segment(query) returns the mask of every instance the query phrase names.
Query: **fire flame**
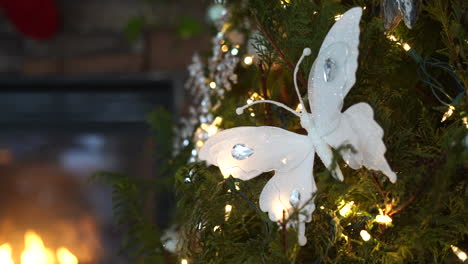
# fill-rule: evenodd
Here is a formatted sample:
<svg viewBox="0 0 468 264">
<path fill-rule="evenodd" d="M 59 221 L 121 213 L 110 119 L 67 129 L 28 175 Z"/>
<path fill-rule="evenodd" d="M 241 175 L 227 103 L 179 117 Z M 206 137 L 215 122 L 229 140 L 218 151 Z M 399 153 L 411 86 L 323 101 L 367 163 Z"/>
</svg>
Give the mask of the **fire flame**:
<svg viewBox="0 0 468 264">
<path fill-rule="evenodd" d="M 27 231 L 25 234 L 25 247 L 21 255 L 21 264 L 78 264 L 78 258 L 65 247 L 61 247 L 56 251 L 56 255 L 51 249 L 45 247 L 44 243 L 42 239 L 39 235 L 32 231 Z M 0 246 L 0 264 L 15 264 L 12 257 L 12 247 L 7 243 Z"/>
<path fill-rule="evenodd" d="M 5 264 L 14 264 L 11 254 L 12 253 L 12 249 L 10 245 L 8 243 L 4 243 L 6 244 L 0 245 L 0 263 Z"/>
</svg>

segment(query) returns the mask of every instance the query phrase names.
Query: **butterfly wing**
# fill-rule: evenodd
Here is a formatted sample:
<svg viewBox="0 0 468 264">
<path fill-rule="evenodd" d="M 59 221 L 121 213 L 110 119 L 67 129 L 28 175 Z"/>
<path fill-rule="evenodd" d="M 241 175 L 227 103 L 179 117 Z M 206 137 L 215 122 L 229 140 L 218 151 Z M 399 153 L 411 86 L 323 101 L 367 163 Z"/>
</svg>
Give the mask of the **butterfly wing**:
<svg viewBox="0 0 468 264">
<path fill-rule="evenodd" d="M 209 139 L 201 149 L 199 154 L 199 158 L 206 161 L 208 165 L 214 165 L 218 166 L 224 175 L 229 174 L 236 178 L 244 180 L 248 180 L 262 173 L 274 170 L 278 172 L 286 172 L 298 166 L 307 156 L 313 149 L 312 144 L 307 136 L 300 135 L 280 128 L 267 126 L 260 127 L 238 127 L 224 130 Z"/>
<path fill-rule="evenodd" d="M 323 43 L 309 75 L 308 85 L 309 89 L 308 92 L 309 102 L 311 107 L 314 124 L 319 130 L 321 136 L 329 133 L 338 127 L 344 98 L 356 81 L 355 74 L 358 66 L 359 24 L 360 18 L 362 14 L 362 9 L 357 7 L 349 10 L 332 26 Z"/>
<path fill-rule="evenodd" d="M 383 142 L 383 130 L 375 121 L 373 117 L 373 110 L 367 103 L 359 103 L 350 107 L 342 114 L 342 118 L 338 128 L 332 133 L 324 137 L 325 142 L 336 148 L 346 144 L 351 144 L 355 149 L 354 153 L 350 150 L 346 150 L 341 153 L 343 158 L 351 168 L 358 169 L 362 166 L 372 169 L 381 171 L 394 183 L 397 178 L 396 174 L 392 171 L 384 156 L 386 148 Z"/>
<path fill-rule="evenodd" d="M 305 245 L 307 240 L 304 234 L 305 230 L 305 222 L 310 222 L 312 213 L 315 209 L 315 205 L 312 200 L 312 194 L 318 191 L 312 174 L 313 168 L 314 153 L 312 150 L 299 165 L 291 170 L 275 172 L 275 174 L 267 183 L 261 193 L 260 198 L 260 206 L 261 210 L 268 213 L 270 220 L 277 221 L 283 219 L 283 209 L 286 217 L 294 211 L 294 208 L 302 208 L 297 222 L 298 226 L 298 241 L 300 245 Z"/>
</svg>

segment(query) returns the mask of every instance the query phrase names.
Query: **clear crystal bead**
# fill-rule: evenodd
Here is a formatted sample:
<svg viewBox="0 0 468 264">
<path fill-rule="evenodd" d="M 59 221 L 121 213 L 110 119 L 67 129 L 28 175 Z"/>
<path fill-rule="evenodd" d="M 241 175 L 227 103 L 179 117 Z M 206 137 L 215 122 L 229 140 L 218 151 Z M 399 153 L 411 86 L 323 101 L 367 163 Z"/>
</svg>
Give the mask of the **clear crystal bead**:
<svg viewBox="0 0 468 264">
<path fill-rule="evenodd" d="M 289 201 L 292 206 L 296 208 L 299 206 L 300 201 L 301 197 L 300 192 L 296 189 L 295 189 L 291 192 L 290 196 Z"/>
<path fill-rule="evenodd" d="M 254 154 L 254 150 L 244 144 L 235 144 L 232 149 L 231 151 L 232 157 L 238 160 L 244 160 L 248 158 L 252 155 Z"/>
<path fill-rule="evenodd" d="M 324 77 L 326 82 L 330 82 L 334 80 L 336 73 L 336 63 L 333 59 L 329 58 L 328 57 L 325 61 L 324 66 Z"/>
</svg>

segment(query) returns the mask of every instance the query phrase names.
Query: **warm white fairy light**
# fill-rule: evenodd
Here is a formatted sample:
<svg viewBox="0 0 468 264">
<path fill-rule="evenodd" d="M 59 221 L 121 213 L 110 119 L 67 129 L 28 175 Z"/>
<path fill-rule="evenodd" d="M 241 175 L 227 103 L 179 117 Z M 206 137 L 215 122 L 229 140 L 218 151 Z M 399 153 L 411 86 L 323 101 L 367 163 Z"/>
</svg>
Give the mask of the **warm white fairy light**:
<svg viewBox="0 0 468 264">
<path fill-rule="evenodd" d="M 225 207 L 225 221 L 228 221 L 232 210 L 232 205 L 227 204 Z"/>
<path fill-rule="evenodd" d="M 354 201 L 352 201 L 347 203 L 339 210 L 339 214 L 344 217 L 346 217 L 350 214 L 353 204 L 354 206 Z M 344 203 L 344 201 L 341 202 Z"/>
<path fill-rule="evenodd" d="M 188 264 L 188 260 L 186 259 L 181 259 L 181 264 Z"/>
<path fill-rule="evenodd" d="M 240 51 L 236 48 L 234 48 L 231 50 L 231 54 L 234 56 L 236 56 L 239 52 Z"/>
<path fill-rule="evenodd" d="M 367 242 L 368 241 L 371 239 L 371 236 L 367 230 L 361 230 L 360 233 L 361 238 L 365 241 Z"/>
<path fill-rule="evenodd" d="M 304 108 L 302 104 L 300 103 L 299 103 L 296 108 L 295 110 L 298 111 L 302 111 Z"/>
<path fill-rule="evenodd" d="M 468 117 L 463 117 L 462 120 L 467 129 L 468 129 Z"/>
<path fill-rule="evenodd" d="M 196 142 L 196 147 L 199 148 L 203 147 L 204 144 L 203 141 L 200 140 Z"/>
<path fill-rule="evenodd" d="M 220 230 L 220 226 L 218 225 L 214 227 L 213 230 L 215 232 Z"/>
<path fill-rule="evenodd" d="M 324 210 L 326 208 L 323 206 L 318 207 L 322 210 Z"/>
<path fill-rule="evenodd" d="M 245 56 L 243 60 L 244 64 L 247 65 L 251 65 L 253 62 L 253 56 Z"/>
<path fill-rule="evenodd" d="M 463 251 L 457 247 L 453 245 L 451 245 L 451 248 L 455 255 L 463 262 L 465 262 L 468 258 L 467 254 Z"/>
<path fill-rule="evenodd" d="M 255 117 L 255 114 L 254 113 L 250 113 L 251 118 L 252 117 Z"/>
<path fill-rule="evenodd" d="M 230 178 L 229 177 L 231 174 L 231 169 L 224 169 L 220 168 L 221 174 L 223 175 L 224 179 Z"/>
<path fill-rule="evenodd" d="M 221 48 L 221 49 L 223 52 L 227 52 L 229 49 L 230 48 L 226 45 L 222 45 Z"/>
<path fill-rule="evenodd" d="M 387 39 L 392 40 L 390 41 L 397 42 L 398 41 L 396 37 L 393 35 L 387 35 Z"/>
<path fill-rule="evenodd" d="M 456 108 L 451 105 L 450 104 L 448 109 L 444 114 L 441 120 L 441 123 L 447 120 L 447 119 L 451 117 L 455 109 Z"/>
<path fill-rule="evenodd" d="M 211 89 L 215 89 L 217 86 L 217 84 L 213 81 L 209 83 L 209 85 Z"/>
<path fill-rule="evenodd" d="M 403 43 L 403 49 L 408 52 L 411 48 L 411 46 L 407 43 Z"/>
<path fill-rule="evenodd" d="M 334 16 L 335 21 L 336 21 L 340 20 L 343 16 L 343 14 L 338 14 Z"/>
<path fill-rule="evenodd" d="M 392 223 L 392 218 L 390 216 L 380 213 L 382 214 L 377 215 L 375 219 L 376 222 L 382 224 L 388 225 L 388 224 Z"/>
</svg>

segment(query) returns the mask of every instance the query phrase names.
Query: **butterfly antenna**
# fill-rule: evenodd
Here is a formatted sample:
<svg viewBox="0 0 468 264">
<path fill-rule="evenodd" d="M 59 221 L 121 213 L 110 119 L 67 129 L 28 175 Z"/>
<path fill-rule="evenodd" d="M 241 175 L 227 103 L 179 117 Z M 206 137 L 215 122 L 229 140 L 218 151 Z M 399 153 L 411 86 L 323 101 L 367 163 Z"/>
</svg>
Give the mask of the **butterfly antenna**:
<svg viewBox="0 0 468 264">
<path fill-rule="evenodd" d="M 299 113 L 285 105 L 279 102 L 274 101 L 270 100 L 258 100 L 243 106 L 236 109 L 236 113 L 239 115 L 241 115 L 245 109 L 253 105 L 261 103 L 268 103 L 276 105 L 285 109 L 290 112 L 299 117 L 301 117 Z"/>
<path fill-rule="evenodd" d="M 299 70 L 299 67 L 305 56 L 307 56 L 311 55 L 311 51 L 310 48 L 305 48 L 300 58 L 295 67 L 294 72 L 294 82 L 295 88 L 299 101 L 303 108 L 304 110 L 305 108 L 305 106 L 297 84 L 297 74 Z"/>
</svg>

